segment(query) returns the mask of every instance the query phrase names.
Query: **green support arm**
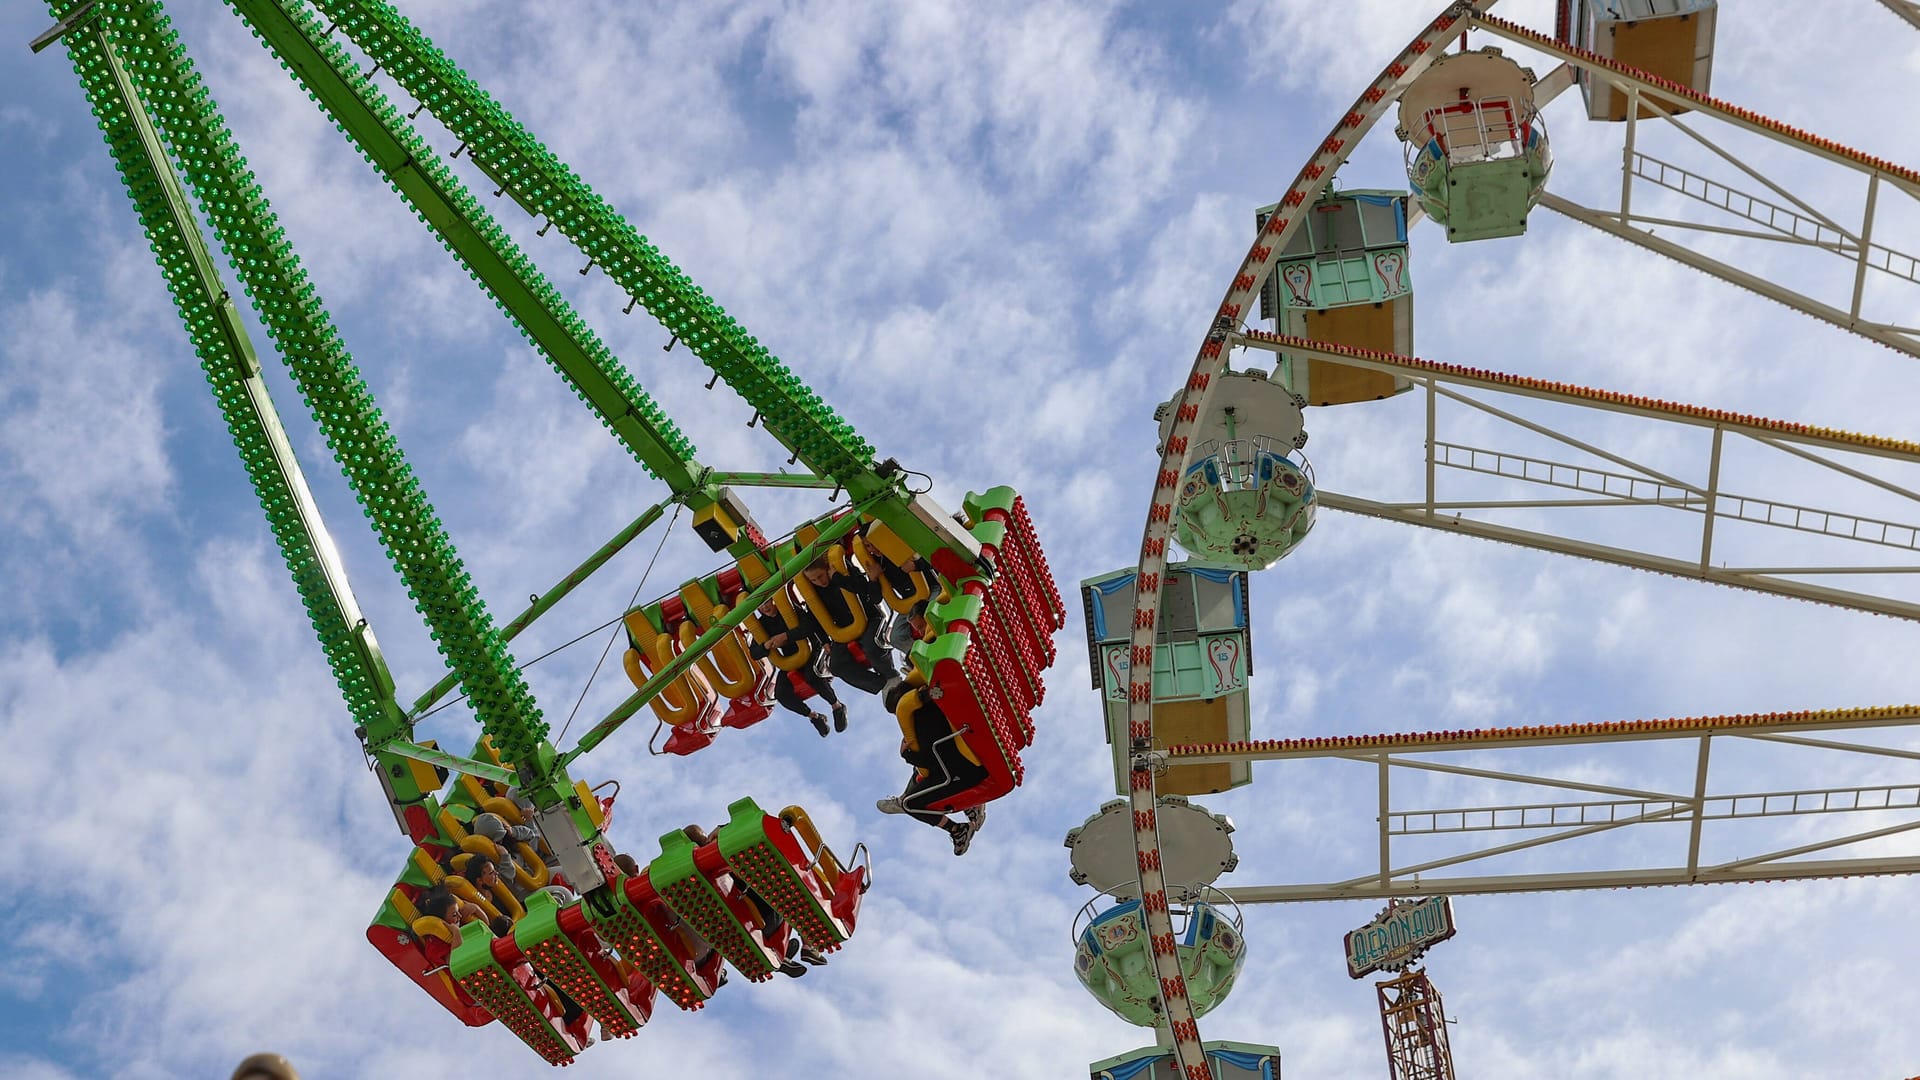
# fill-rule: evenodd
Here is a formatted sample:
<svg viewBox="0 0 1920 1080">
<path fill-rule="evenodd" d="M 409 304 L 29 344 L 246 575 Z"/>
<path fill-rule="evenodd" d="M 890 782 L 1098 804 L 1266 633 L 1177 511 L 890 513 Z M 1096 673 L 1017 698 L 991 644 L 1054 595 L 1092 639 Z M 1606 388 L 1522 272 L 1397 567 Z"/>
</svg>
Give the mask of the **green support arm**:
<svg viewBox="0 0 1920 1080">
<path fill-rule="evenodd" d="M 393 106 L 370 78 L 362 74 L 303 5 L 292 14 L 277 0 L 228 0 L 231 5 L 289 69 L 367 159 L 422 218 L 565 379 L 643 465 L 680 495 L 694 492 L 705 483 L 691 443 L 632 378 L 551 284 Z"/>
<path fill-rule="evenodd" d="M 559 758 L 556 767 L 563 767 L 596 746 L 647 704 L 722 638 L 744 622 L 772 594 L 797 575 L 829 546 L 856 527 L 865 512 L 888 493 L 884 492 L 858 504 L 820 529 L 812 542 L 797 546 L 793 554 L 783 560 L 773 575 L 735 601 L 731 608 L 660 669 L 611 713 L 583 735 L 576 746 Z"/>
<path fill-rule="evenodd" d="M 885 493 L 870 511 L 923 555 L 947 545 L 947 538 L 913 513 L 911 500 L 891 484 L 889 474 L 875 464 L 873 448 L 765 347 L 710 298 L 603 199 L 384 0 L 313 0 L 314 6 L 445 125 L 464 139 L 474 161 L 521 205 L 545 214 L 553 225 L 758 411 L 768 430 L 812 469 L 843 487 L 856 502 Z M 248 8 L 264 6 L 268 0 L 228 0 Z"/>
<path fill-rule="evenodd" d="M 156 125 L 182 168 L 208 221 L 290 370 L 302 396 L 438 644 L 457 673 L 480 720 L 502 754 L 519 763 L 551 755 L 545 722 L 453 547 L 353 363 L 224 122 L 156 0 L 115 0 L 100 4 L 109 47 L 120 57 L 142 102 L 154 103 Z M 90 87 L 108 73 L 96 64 L 79 72 Z M 72 6 L 53 0 L 56 18 Z"/>
<path fill-rule="evenodd" d="M 130 76 L 110 47 L 104 26 L 96 20 L 80 32 L 67 34 L 66 43 L 111 152 L 267 520 L 350 713 L 368 743 L 392 743 L 409 735 L 410 726 L 394 700 L 394 684 L 371 628 L 362 615 L 341 562 L 266 387 L 256 353 L 192 215 L 190 204 Z M 403 833 L 407 829 L 398 807 L 431 794 L 417 789 L 411 770 L 392 770 L 378 763 Z"/>
</svg>

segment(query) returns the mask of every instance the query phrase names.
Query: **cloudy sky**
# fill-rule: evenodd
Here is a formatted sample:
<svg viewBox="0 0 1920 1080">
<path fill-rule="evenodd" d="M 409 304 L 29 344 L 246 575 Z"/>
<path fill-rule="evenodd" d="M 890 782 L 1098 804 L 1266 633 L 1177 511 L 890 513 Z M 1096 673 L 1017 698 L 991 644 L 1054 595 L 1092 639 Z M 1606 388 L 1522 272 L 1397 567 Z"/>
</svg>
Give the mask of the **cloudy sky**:
<svg viewBox="0 0 1920 1080">
<path fill-rule="evenodd" d="M 1005 482 L 1025 493 L 1064 586 L 1130 562 L 1154 469 L 1152 409 L 1179 381 L 1250 238 L 1252 209 L 1273 200 L 1352 98 L 1431 13 L 1429 3 L 989 3 L 421 1 L 403 10 L 881 449 L 935 478 L 942 501 Z M 0 583 L 12 611 L 0 633 L 0 812 L 18 868 L 8 876 L 13 951 L 0 970 L 0 1074 L 41 1079 L 220 1075 L 248 1051 L 279 1049 L 313 1077 L 545 1072 L 506 1031 L 463 1029 L 364 944 L 363 929 L 405 854 L 61 51 L 27 55 L 45 13 L 18 3 L 0 10 L 0 167 L 8 226 L 0 241 Z M 890 720 L 861 700 L 847 735 L 823 742 L 793 717 L 778 717 L 687 759 L 649 757 L 641 722 L 585 760 L 581 776 L 622 780 L 618 834 L 633 851 L 741 796 L 808 806 L 836 847 L 872 846 L 877 880 L 851 946 L 802 981 L 731 986 L 698 1015 L 663 1008 L 640 1037 L 584 1055 L 577 1075 L 1064 1076 L 1151 1039 L 1095 1006 L 1071 977 L 1070 926 L 1089 895 L 1068 882 L 1061 837 L 1114 793 L 1075 613 L 1026 773 L 963 862 L 931 831 L 871 808 L 900 778 Z M 1302 551 L 1255 581 L 1255 737 L 1604 720 L 1910 702 L 1912 625 L 1325 513 Z M 1898 1077 L 1920 1071 L 1910 882 L 1869 881 L 1460 899 L 1461 935 L 1431 957 L 1463 1077 Z M 184 38 L 499 622 L 661 495 L 225 10 L 179 4 Z M 1905 358 L 1542 211 L 1525 237 L 1450 248 L 1430 224 L 1414 232 L 1420 355 L 1909 439 L 1920 368 Z M 1847 0 L 1798 34 L 1740 4 L 1722 13 L 1715 93 L 1889 159 L 1914 164 L 1920 36 L 1867 0 Z M 1385 1065 L 1371 987 L 1345 978 L 1339 936 L 1375 909 L 1351 902 L 1249 910 L 1250 961 L 1233 998 L 1201 1022 L 1205 1036 L 1280 1045 L 1289 1078 L 1379 1075 Z M 773 468 L 784 456 L 665 332 L 509 203 L 495 212 L 718 468 Z M 1267 765 L 1251 787 L 1208 802 L 1240 823 L 1238 885 L 1319 881 L 1363 870 L 1373 830 L 1370 779 L 1358 765 Z M 406 698 L 439 678 L 434 651 L 285 378 L 277 399 Z M 1402 493 L 1418 469 L 1418 404 L 1410 399 L 1308 414 L 1320 483 L 1362 496 Z M 628 692 L 601 634 L 528 669 L 546 717 L 577 734 Z M 515 644 L 524 662 L 614 617 L 643 581 L 651 534 Z M 1618 133 L 1587 125 L 1572 94 L 1550 109 L 1558 192 L 1599 200 L 1617 181 Z M 1913 771 L 1758 753 L 1730 756 L 1748 790 L 1915 782 Z M 1551 767 L 1617 783 L 1684 784 L 1691 760 L 1624 748 L 1555 759 Z M 1858 213 L 1858 175 L 1781 156 L 1768 165 L 1841 213 Z M 1350 188 L 1401 184 L 1391 121 L 1377 128 L 1339 177 Z M 1682 435 L 1554 414 L 1658 461 L 1697 461 Z M 1897 507 L 1749 464 L 1787 500 L 1898 516 Z M 712 563 L 681 522 L 644 585 L 656 597 Z M 1832 288 L 1826 261 L 1776 245 L 1754 245 L 1749 266 Z M 1581 869 L 1669 861 L 1626 840 L 1533 865 Z M 818 494 L 751 497 L 761 523 L 780 531 L 827 505 Z M 1902 196 L 1876 241 L 1920 252 L 1915 204 Z M 1876 281 L 1882 313 L 1914 326 L 1917 289 Z M 472 740 L 472 718 L 454 707 L 423 732 L 451 745 Z M 1513 797 L 1436 784 L 1434 806 Z M 1546 28 L 1551 4 L 1515 2 L 1500 13 Z"/>
</svg>

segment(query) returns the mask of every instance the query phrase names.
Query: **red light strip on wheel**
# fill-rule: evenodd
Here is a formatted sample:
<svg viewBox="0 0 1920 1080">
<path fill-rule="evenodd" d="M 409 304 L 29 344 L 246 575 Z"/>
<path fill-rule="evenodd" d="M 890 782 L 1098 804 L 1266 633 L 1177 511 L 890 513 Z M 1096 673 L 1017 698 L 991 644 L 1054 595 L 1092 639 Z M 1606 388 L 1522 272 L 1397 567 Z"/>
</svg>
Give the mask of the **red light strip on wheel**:
<svg viewBox="0 0 1920 1080">
<path fill-rule="evenodd" d="M 1173 404 L 1174 422 L 1163 445 L 1143 532 L 1131 643 L 1133 655 L 1152 655 L 1160 596 L 1158 581 L 1165 571 L 1167 538 L 1171 534 L 1175 485 L 1166 481 L 1185 474 L 1188 445 L 1216 374 L 1226 367 L 1228 336 L 1240 331 L 1240 319 L 1274 268 L 1276 256 L 1301 223 L 1297 212 L 1272 215 L 1234 275 L 1226 296 L 1213 315 L 1184 387 Z M 1309 205 L 1356 143 L 1431 61 L 1428 55 L 1453 35 L 1457 22 L 1486 10 L 1495 0 L 1459 0 L 1431 22 L 1378 76 L 1319 148 L 1279 202 L 1283 209 Z M 1129 693 L 1130 768 L 1129 803 L 1137 821 L 1150 821 L 1155 802 L 1151 664 L 1135 666 Z M 1155 948 L 1150 955 L 1158 979 L 1176 1061 L 1187 1080 L 1211 1080 L 1211 1073 L 1176 957 Z M 1143 857 L 1139 874 L 1140 897 L 1151 941 L 1172 937 L 1164 879 Z M 1156 829 L 1136 828 L 1133 838 L 1137 855 L 1158 855 L 1160 847 Z"/>
</svg>

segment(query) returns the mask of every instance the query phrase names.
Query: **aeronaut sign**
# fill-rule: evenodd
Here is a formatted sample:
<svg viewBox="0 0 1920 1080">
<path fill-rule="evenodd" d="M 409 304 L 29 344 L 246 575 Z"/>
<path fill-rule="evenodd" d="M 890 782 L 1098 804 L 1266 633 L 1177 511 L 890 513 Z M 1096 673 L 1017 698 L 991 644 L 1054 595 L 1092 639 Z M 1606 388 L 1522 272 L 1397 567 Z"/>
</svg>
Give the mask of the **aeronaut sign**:
<svg viewBox="0 0 1920 1080">
<path fill-rule="evenodd" d="M 1356 979 L 1379 970 L 1402 971 L 1420 957 L 1432 944 L 1454 936 L 1456 929 L 1448 896 L 1437 896 L 1415 901 L 1392 901 L 1369 924 L 1349 932 L 1345 938 L 1349 976 Z"/>
</svg>

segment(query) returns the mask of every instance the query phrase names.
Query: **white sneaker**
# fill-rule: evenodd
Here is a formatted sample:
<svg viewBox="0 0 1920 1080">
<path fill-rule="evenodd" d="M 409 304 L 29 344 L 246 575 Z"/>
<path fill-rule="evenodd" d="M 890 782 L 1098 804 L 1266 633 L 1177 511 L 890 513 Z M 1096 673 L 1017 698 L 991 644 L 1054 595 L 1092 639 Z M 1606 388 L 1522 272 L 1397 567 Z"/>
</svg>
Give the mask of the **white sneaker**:
<svg viewBox="0 0 1920 1080">
<path fill-rule="evenodd" d="M 900 796 L 891 796 L 877 800 L 876 807 L 879 812 L 887 814 L 904 814 L 905 810 Z"/>
<path fill-rule="evenodd" d="M 984 806 L 978 806 L 967 808 L 964 812 L 970 828 L 976 832 L 980 829 L 986 820 L 987 812 Z"/>
</svg>

